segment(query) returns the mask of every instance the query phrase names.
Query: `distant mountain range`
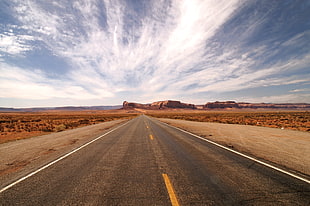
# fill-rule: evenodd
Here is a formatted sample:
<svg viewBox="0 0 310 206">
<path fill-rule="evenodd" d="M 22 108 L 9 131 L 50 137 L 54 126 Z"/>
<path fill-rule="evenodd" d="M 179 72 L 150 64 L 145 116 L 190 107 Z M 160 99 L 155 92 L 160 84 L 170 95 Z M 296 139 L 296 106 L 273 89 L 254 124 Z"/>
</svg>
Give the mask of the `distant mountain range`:
<svg viewBox="0 0 310 206">
<path fill-rule="evenodd" d="M 271 103 L 252 103 L 229 101 L 223 101 L 209 102 L 203 105 L 198 105 L 187 103 L 182 103 L 181 101 L 169 100 L 159 101 L 147 104 L 123 101 L 123 105 L 107 106 L 77 106 L 55 107 L 27 108 L 10 108 L 0 107 L 0 112 L 31 112 L 54 111 L 74 111 L 97 110 L 112 110 L 116 109 L 133 110 L 137 109 L 150 110 L 180 109 L 202 110 L 231 109 L 272 109 L 295 110 L 310 110 L 310 104 L 306 103 L 283 103 L 279 104 Z"/>
<path fill-rule="evenodd" d="M 179 101 L 169 100 L 165 100 L 167 101 L 160 101 L 148 104 L 135 103 L 131 102 L 124 101 L 123 104 L 123 109 L 145 109 L 149 110 L 172 109 L 196 109 L 201 110 L 224 109 L 278 109 L 284 109 L 301 110 L 310 109 L 310 104 L 304 103 L 284 103 L 280 104 L 268 103 L 250 103 L 242 102 L 238 103 L 234 101 L 230 101 L 220 102 L 219 101 L 213 102 L 209 102 L 203 105 L 196 105 L 187 103 L 183 103 Z"/>
<path fill-rule="evenodd" d="M 10 108 L 0 107 L 0 112 L 33 112 L 52 111 L 75 111 L 94 110 L 107 110 L 120 109 L 123 107 L 120 105 L 117 105 L 113 106 L 75 106 L 57 107 L 50 107 L 32 108 Z"/>
</svg>

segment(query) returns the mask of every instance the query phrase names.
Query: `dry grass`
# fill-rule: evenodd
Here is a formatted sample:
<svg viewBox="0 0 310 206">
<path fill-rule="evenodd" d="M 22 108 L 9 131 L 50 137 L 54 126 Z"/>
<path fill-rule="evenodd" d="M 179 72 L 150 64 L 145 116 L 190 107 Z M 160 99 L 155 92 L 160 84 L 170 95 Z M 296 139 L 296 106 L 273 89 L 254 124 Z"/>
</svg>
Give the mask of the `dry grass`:
<svg viewBox="0 0 310 206">
<path fill-rule="evenodd" d="M 79 112 L 52 112 L 18 113 L 0 113 L 0 143 L 8 142 L 9 141 L 27 138 L 40 135 L 47 134 L 53 132 L 58 132 L 79 127 L 115 120 L 117 119 L 132 118 L 137 116 L 137 114 L 121 112 L 108 113 L 105 111 L 81 111 Z"/>
<path fill-rule="evenodd" d="M 279 128 L 296 130 L 303 131 L 310 131 L 310 112 L 306 111 L 295 111 L 263 112 L 265 111 L 257 112 L 235 112 L 220 111 L 216 112 L 152 112 L 147 114 L 147 115 L 159 118 L 165 118 L 186 120 L 204 122 L 211 122 L 231 124 L 251 125 L 268 127 L 275 128 Z"/>
</svg>

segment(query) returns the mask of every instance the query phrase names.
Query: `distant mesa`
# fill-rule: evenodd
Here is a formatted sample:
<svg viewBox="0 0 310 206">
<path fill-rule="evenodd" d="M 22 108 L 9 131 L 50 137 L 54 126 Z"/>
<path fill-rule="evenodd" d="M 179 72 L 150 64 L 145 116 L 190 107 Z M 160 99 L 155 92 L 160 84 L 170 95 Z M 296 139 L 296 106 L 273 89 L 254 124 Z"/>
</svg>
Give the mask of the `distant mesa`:
<svg viewBox="0 0 310 206">
<path fill-rule="evenodd" d="M 225 109 L 229 108 L 242 109 L 308 109 L 310 108 L 310 104 L 304 103 L 284 103 L 280 104 L 266 103 L 248 103 L 242 102 L 238 103 L 233 101 L 229 101 L 221 102 L 218 101 L 214 102 L 209 102 L 204 105 L 204 109 Z"/>
<path fill-rule="evenodd" d="M 175 108 L 184 109 L 196 109 L 196 106 L 193 104 L 189 104 L 180 102 L 180 101 L 167 100 L 165 101 L 160 101 L 154 102 L 150 104 L 130 103 L 132 102 L 123 101 L 123 109 L 135 109 L 133 108 L 142 109 L 156 110 L 165 109 L 177 109 Z"/>
<path fill-rule="evenodd" d="M 123 105 L 107 106 L 84 106 L 78 107 L 74 106 L 60 107 L 53 107 L 31 108 L 10 108 L 0 107 L 0 112 L 33 112 L 56 111 L 71 111 L 106 110 L 116 110 L 120 109 L 127 110 L 132 110 L 132 112 L 136 112 L 140 110 L 164 110 L 175 109 L 198 110 L 222 110 L 245 109 L 266 109 L 270 110 L 274 109 L 283 110 L 310 110 L 310 104 L 306 103 L 284 103 L 280 104 L 268 103 L 252 103 L 229 101 L 223 101 L 209 102 L 203 105 L 197 105 L 174 100 L 166 100 L 164 101 L 157 101 L 152 103 L 146 104 L 137 103 L 124 101 Z"/>
<path fill-rule="evenodd" d="M 304 103 L 284 103 L 280 104 L 268 103 L 252 103 L 229 101 L 225 101 L 221 102 L 219 101 L 213 102 L 209 102 L 204 105 L 196 105 L 187 103 L 183 103 L 179 101 L 169 100 L 164 101 L 159 101 L 148 104 L 144 104 L 124 101 L 123 104 L 123 109 L 127 110 L 140 109 L 150 110 L 173 109 L 189 109 L 202 110 L 225 109 L 284 109 L 301 110 L 310 109 L 310 104 Z"/>
</svg>

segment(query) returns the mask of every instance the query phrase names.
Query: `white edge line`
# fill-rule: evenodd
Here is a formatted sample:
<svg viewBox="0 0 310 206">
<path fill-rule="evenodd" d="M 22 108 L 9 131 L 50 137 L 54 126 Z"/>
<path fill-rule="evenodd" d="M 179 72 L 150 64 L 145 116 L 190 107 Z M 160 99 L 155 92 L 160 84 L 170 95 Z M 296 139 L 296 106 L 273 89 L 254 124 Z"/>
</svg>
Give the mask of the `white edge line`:
<svg viewBox="0 0 310 206">
<path fill-rule="evenodd" d="M 1 189 L 0 192 L 1 193 L 7 190 L 17 184 L 23 181 L 32 176 L 45 169 L 56 163 L 69 156 L 85 147 L 94 142 L 105 136 L 123 126 L 127 124 L 129 121 L 113 129 L 98 137 L 90 141 L 68 153 L 49 163 L 33 172 L 32 172 L 29 174 L 8 185 Z"/>
<path fill-rule="evenodd" d="M 210 140 L 204 138 L 189 132 L 179 128 L 160 121 L 162 123 L 171 127 L 179 130 L 183 132 L 207 142 L 217 146 L 221 148 L 229 151 L 236 154 L 251 160 L 263 165 L 290 176 L 310 184 L 310 180 L 304 178 L 289 172 L 274 166 L 259 160 L 244 154 L 237 151 L 231 149 L 225 146 L 219 144 Z"/>
</svg>

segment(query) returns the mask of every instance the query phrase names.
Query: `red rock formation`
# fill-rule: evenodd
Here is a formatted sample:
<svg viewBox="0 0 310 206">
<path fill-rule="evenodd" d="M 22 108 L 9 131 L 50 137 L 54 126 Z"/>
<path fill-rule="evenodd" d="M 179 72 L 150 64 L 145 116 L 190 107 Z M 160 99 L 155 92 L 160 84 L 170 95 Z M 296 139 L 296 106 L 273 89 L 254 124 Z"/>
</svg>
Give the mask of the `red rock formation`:
<svg viewBox="0 0 310 206">
<path fill-rule="evenodd" d="M 145 104 L 135 103 L 124 101 L 123 104 L 123 109 L 130 109 L 137 108 L 148 109 L 149 105 L 150 104 Z"/>
<path fill-rule="evenodd" d="M 304 103 L 297 103 L 293 104 L 289 103 L 285 104 L 260 103 L 248 103 L 242 102 L 238 103 L 234 101 L 230 101 L 220 102 L 219 101 L 213 102 L 209 102 L 202 106 L 203 105 L 198 105 L 183 103 L 179 101 L 167 100 L 165 101 L 160 101 L 154 102 L 150 104 L 145 104 L 135 103 L 124 101 L 123 104 L 123 109 L 136 109 L 134 108 L 151 110 L 168 109 L 203 109 L 207 110 L 212 109 L 264 109 L 291 109 L 295 110 L 310 109 L 310 104 Z"/>
<path fill-rule="evenodd" d="M 217 102 L 212 102 L 214 103 L 210 102 L 205 105 L 206 110 L 207 109 L 217 109 L 232 108 L 239 108 L 239 107 L 238 103 L 237 103 L 233 101 L 220 102 L 216 101 Z"/>
<path fill-rule="evenodd" d="M 281 104 L 265 103 L 247 103 L 243 102 L 237 103 L 233 101 L 220 102 L 216 101 L 217 102 L 209 102 L 204 105 L 204 108 L 207 109 L 219 109 L 232 108 L 236 108 L 243 109 L 241 108 L 258 109 L 310 109 L 310 104 L 304 103 L 285 103 Z"/>
<path fill-rule="evenodd" d="M 147 109 L 152 109 L 156 110 L 161 109 L 165 109 L 172 108 L 170 109 L 179 108 L 196 109 L 195 105 L 193 104 L 189 104 L 183 103 L 179 101 L 165 100 L 167 101 L 160 101 L 149 104 L 148 104 L 130 103 L 126 101 L 123 102 L 123 109 L 130 109 L 134 108 Z"/>
<path fill-rule="evenodd" d="M 155 102 L 151 104 L 151 107 L 157 107 L 157 109 L 172 108 L 183 108 L 196 109 L 195 105 L 193 104 L 182 103 L 179 101 L 168 100 L 166 101 L 161 101 Z"/>
</svg>

